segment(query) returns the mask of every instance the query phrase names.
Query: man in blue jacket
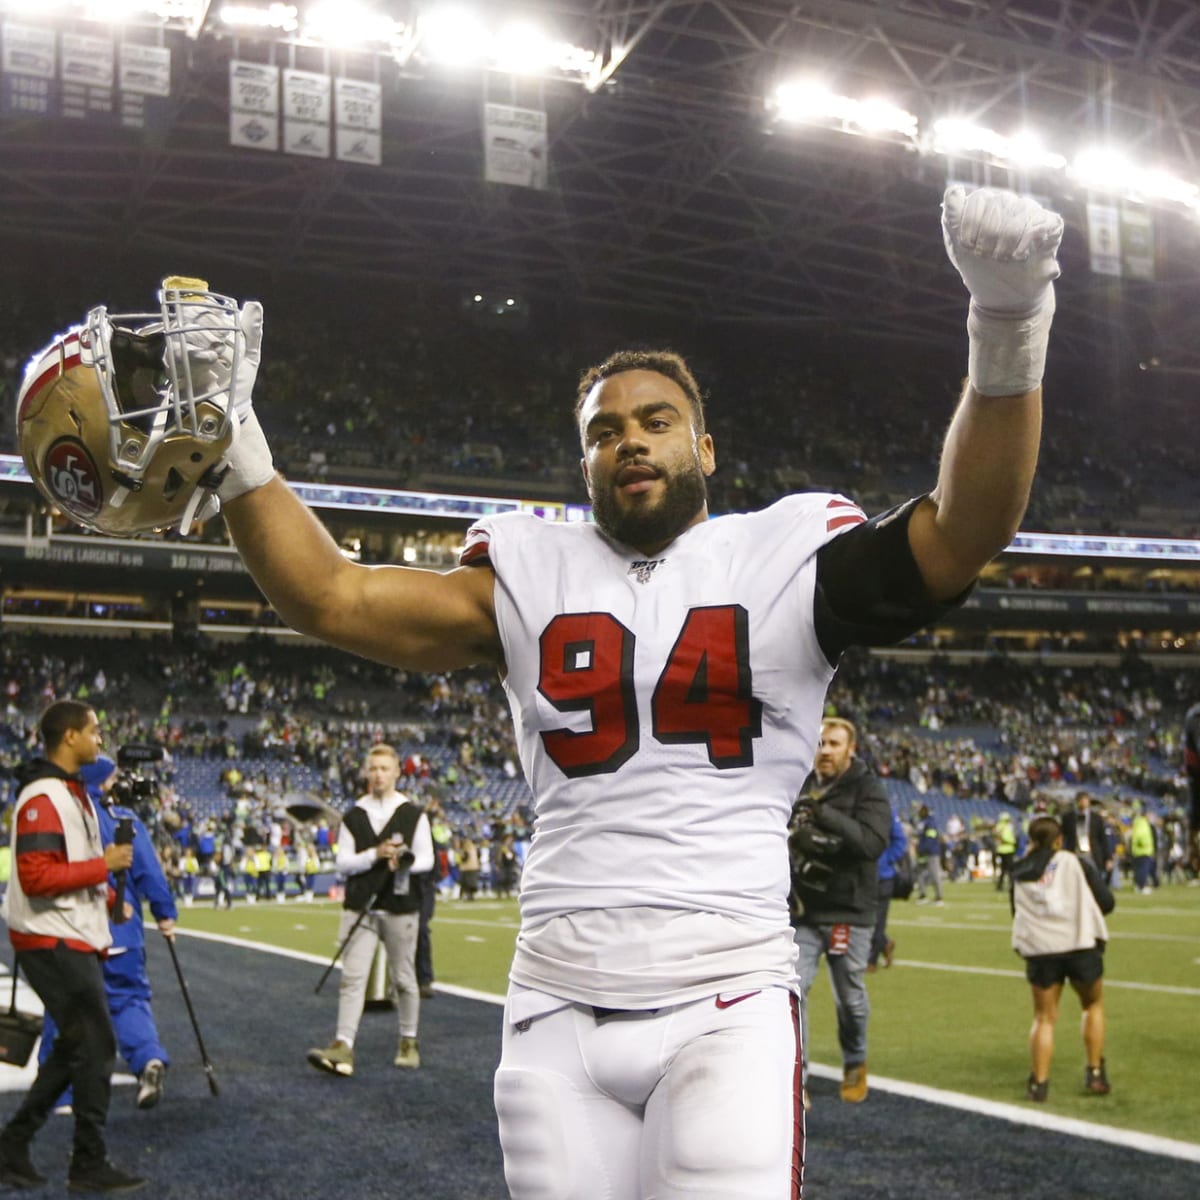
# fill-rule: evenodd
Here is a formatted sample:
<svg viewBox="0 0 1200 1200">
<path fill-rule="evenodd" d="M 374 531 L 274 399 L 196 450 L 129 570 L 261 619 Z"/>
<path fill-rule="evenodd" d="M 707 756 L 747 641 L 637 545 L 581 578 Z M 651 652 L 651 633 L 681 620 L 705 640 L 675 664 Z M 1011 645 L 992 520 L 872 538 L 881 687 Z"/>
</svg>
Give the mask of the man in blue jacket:
<svg viewBox="0 0 1200 1200">
<path fill-rule="evenodd" d="M 126 876 L 125 900 L 133 909 L 131 917 L 120 923 L 110 923 L 113 941 L 102 969 L 110 1013 L 120 1053 L 139 1082 L 136 1102 L 139 1109 L 153 1108 L 162 1097 L 169 1057 L 159 1038 L 150 1005 L 151 989 L 147 973 L 142 901 L 146 900 L 163 936 L 173 940 L 177 910 L 147 828 L 131 810 L 109 804 L 108 791 L 116 775 L 116 763 L 102 754 L 95 763 L 83 767 L 79 774 L 94 802 L 104 844 L 112 843 L 118 820 L 128 818 L 134 826 L 133 863 Z M 53 1020 L 46 1013 L 39 1058 L 43 1062 L 49 1055 L 57 1031 Z M 71 1103 L 67 1092 L 61 1103 Z"/>
<path fill-rule="evenodd" d="M 889 843 L 879 858 L 877 868 L 879 892 L 879 902 L 866 972 L 875 973 L 879 959 L 882 955 L 885 967 L 891 966 L 896 943 L 887 935 L 887 923 L 891 900 L 895 892 L 898 864 L 909 862 L 909 849 L 908 834 L 894 809 L 891 815 L 891 830 Z M 911 873 L 907 879 L 911 891 Z M 907 890 L 902 898 L 907 898 Z"/>
</svg>

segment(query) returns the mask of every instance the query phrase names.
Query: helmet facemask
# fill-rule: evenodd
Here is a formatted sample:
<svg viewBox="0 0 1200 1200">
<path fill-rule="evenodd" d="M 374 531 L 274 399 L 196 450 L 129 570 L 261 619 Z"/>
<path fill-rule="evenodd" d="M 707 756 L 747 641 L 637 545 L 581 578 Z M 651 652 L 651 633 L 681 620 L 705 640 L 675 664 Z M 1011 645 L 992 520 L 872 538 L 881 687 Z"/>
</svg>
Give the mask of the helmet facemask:
<svg viewBox="0 0 1200 1200">
<path fill-rule="evenodd" d="M 84 325 L 58 339 L 30 364 L 18 407 L 18 433 L 27 467 L 43 492 L 81 524 L 101 532 L 123 534 L 177 526 L 184 530 L 217 510 L 214 469 L 223 458 L 233 438 L 231 396 L 244 345 L 236 300 L 208 292 L 202 281 L 170 278 L 158 293 L 159 312 L 110 314 L 103 305 L 90 310 Z M 62 462 L 64 440 L 78 461 L 94 464 L 103 496 L 99 504 L 74 504 L 75 492 L 61 486 L 50 457 Z"/>
</svg>

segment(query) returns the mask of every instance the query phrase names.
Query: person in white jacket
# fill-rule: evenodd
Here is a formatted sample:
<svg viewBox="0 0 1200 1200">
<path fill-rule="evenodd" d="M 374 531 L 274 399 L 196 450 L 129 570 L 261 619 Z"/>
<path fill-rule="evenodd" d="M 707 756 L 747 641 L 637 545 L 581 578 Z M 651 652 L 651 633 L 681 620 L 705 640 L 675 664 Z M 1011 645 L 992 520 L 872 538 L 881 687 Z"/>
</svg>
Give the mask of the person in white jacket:
<svg viewBox="0 0 1200 1200">
<path fill-rule="evenodd" d="M 1064 980 L 1069 979 L 1083 1006 L 1083 1034 L 1087 1060 L 1084 1079 L 1085 1091 L 1106 1096 L 1110 1091 L 1104 1056 L 1103 954 L 1108 935 L 1104 916 L 1115 908 L 1114 897 L 1094 865 L 1087 857 L 1063 849 L 1062 827 L 1054 817 L 1038 816 L 1029 825 L 1030 852 L 1013 867 L 1011 900 L 1014 919 L 1012 946 L 1025 960 L 1034 1006 L 1034 1020 L 1030 1035 L 1032 1069 L 1027 1084 L 1026 1098 L 1041 1103 L 1047 1099 L 1055 1029 Z"/>
</svg>

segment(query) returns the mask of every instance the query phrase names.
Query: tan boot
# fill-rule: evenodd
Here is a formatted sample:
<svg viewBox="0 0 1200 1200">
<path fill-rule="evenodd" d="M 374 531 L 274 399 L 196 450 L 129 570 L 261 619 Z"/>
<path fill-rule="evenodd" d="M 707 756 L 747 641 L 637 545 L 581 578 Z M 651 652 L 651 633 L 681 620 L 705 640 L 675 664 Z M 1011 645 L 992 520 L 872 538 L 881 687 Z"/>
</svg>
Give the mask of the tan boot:
<svg viewBox="0 0 1200 1200">
<path fill-rule="evenodd" d="M 354 1056 L 352 1047 L 336 1038 L 327 1047 L 313 1049 L 307 1052 L 307 1061 L 316 1068 L 329 1073 L 348 1077 L 354 1074 Z"/>
<path fill-rule="evenodd" d="M 861 1103 L 866 1099 L 868 1092 L 868 1079 L 866 1062 L 855 1066 L 846 1067 L 840 1089 L 840 1094 L 842 1101 L 850 1103 Z"/>
<path fill-rule="evenodd" d="M 416 1037 L 401 1037 L 398 1050 L 394 1060 L 394 1066 L 401 1068 L 418 1068 L 420 1064 L 420 1059 L 418 1043 Z"/>
</svg>

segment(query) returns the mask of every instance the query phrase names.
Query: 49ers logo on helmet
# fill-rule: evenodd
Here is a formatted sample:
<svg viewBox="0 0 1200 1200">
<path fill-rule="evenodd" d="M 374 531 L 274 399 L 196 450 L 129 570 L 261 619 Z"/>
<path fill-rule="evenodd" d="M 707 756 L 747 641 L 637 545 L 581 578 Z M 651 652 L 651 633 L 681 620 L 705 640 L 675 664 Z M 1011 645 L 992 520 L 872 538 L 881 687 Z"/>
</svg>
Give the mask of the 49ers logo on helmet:
<svg viewBox="0 0 1200 1200">
<path fill-rule="evenodd" d="M 44 473 L 45 482 L 51 494 L 64 510 L 79 517 L 92 518 L 100 512 L 103 494 L 99 472 L 86 447 L 77 439 L 67 437 L 59 439 L 52 444 L 46 455 Z"/>
</svg>

